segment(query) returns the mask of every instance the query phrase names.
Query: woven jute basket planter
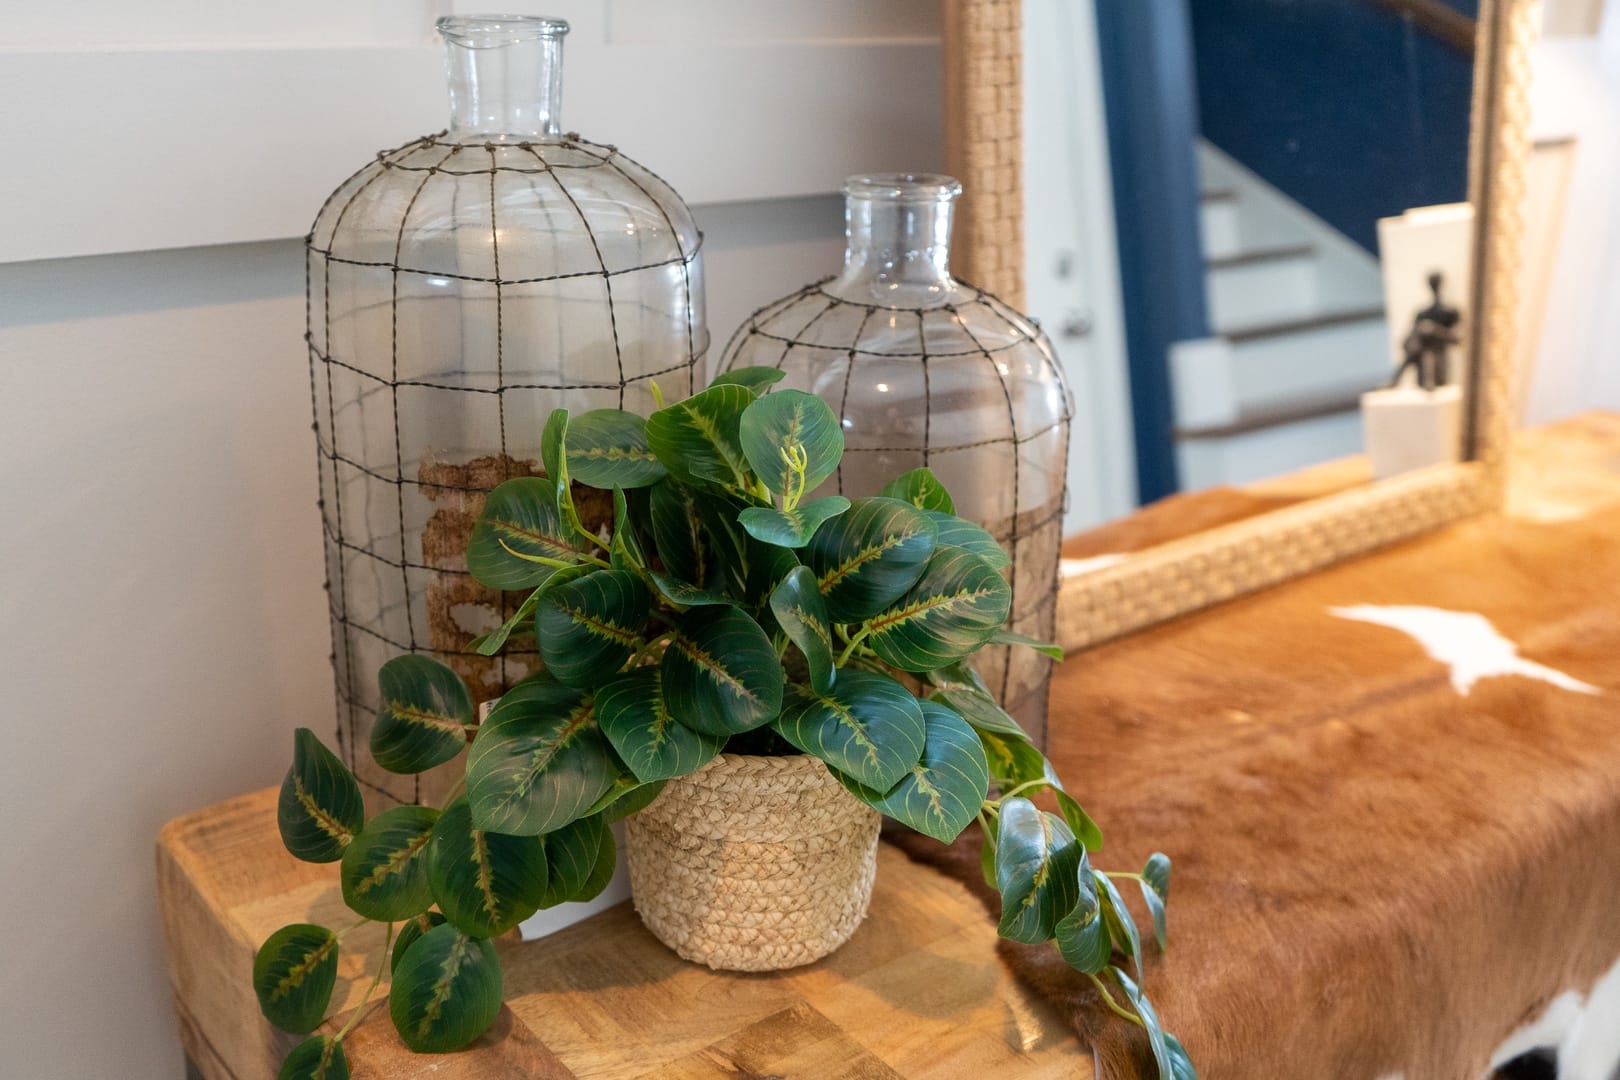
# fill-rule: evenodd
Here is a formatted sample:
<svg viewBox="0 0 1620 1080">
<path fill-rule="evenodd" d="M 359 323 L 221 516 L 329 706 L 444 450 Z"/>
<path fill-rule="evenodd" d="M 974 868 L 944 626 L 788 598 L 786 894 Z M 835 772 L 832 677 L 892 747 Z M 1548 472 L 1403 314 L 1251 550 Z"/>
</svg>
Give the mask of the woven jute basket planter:
<svg viewBox="0 0 1620 1080">
<path fill-rule="evenodd" d="M 819 759 L 804 755 L 779 757 L 722 754 L 690 776 L 671 780 L 652 805 L 627 819 L 628 859 L 634 905 L 646 927 L 683 958 L 718 969 L 742 971 L 779 970 L 813 962 L 845 943 L 867 914 L 876 868 L 879 815 L 844 789 Z"/>
</svg>

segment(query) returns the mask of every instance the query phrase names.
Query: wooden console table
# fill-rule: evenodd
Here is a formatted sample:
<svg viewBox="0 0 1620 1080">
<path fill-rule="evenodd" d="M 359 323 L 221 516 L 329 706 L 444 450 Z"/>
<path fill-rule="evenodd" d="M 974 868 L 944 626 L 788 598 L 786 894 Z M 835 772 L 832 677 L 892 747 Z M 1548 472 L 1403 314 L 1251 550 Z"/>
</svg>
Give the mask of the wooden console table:
<svg viewBox="0 0 1620 1080">
<path fill-rule="evenodd" d="M 890 1080 L 894 1078 L 986 1076 L 1088 1078 L 1089 1061 L 1071 1027 L 1016 983 L 994 953 L 995 930 L 982 905 L 957 883 L 882 844 L 871 914 L 848 944 L 824 961 L 778 975 L 721 974 L 682 961 L 647 933 L 627 902 L 535 943 L 499 942 L 509 1004 L 494 1028 L 467 1052 L 441 1057 L 415 1056 L 396 1038 L 384 1007 L 377 1008 L 344 1039 L 356 1076 L 448 1080 L 630 1080 L 647 1076 L 680 1080 L 769 1076 Z M 266 789 L 170 821 L 158 841 L 159 886 L 182 1044 L 204 1080 L 257 1080 L 274 1077 L 281 1058 L 299 1039 L 278 1032 L 262 1019 L 249 982 L 254 949 L 282 924 L 305 921 L 340 927 L 354 922 L 339 894 L 336 865 L 303 864 L 284 853 L 275 826 L 275 792 Z M 381 955 L 381 927 L 369 926 L 345 939 L 335 999 L 345 1013 L 358 1004 Z"/>
<path fill-rule="evenodd" d="M 996 955 L 993 921 L 964 886 L 884 845 L 870 917 L 843 949 L 817 964 L 778 975 L 722 975 L 682 962 L 652 938 L 626 903 L 536 943 L 500 942 L 509 1004 L 492 1031 L 466 1052 L 439 1058 L 409 1054 L 393 1032 L 384 1008 L 373 1011 L 345 1040 L 358 1076 L 391 1078 L 681 1078 L 763 1076 L 849 1078 L 1014 1076 L 1090 1078 L 1090 1057 L 1060 1014 L 1016 983 Z M 184 1047 L 206 1080 L 269 1078 L 294 1040 L 261 1019 L 249 980 L 253 951 L 269 933 L 288 922 L 351 923 L 338 891 L 336 867 L 298 863 L 281 849 L 274 822 L 274 793 L 265 790 L 187 815 L 166 825 L 158 845 L 159 883 L 177 1015 Z M 1620 416 L 1594 415 L 1529 434 L 1516 448 L 1508 516 L 1549 522 L 1620 501 Z M 355 1008 L 380 957 L 381 928 L 367 927 L 346 939 L 335 999 L 343 1011 Z"/>
</svg>

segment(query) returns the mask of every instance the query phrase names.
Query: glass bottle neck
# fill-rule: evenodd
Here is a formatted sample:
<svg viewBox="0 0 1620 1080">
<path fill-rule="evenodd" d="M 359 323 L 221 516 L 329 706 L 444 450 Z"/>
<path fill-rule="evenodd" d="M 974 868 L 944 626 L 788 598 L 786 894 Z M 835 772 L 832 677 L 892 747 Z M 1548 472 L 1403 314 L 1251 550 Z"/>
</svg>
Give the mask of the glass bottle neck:
<svg viewBox="0 0 1620 1080">
<path fill-rule="evenodd" d="M 448 16 L 437 21 L 444 42 L 451 114 L 450 137 L 465 141 L 497 140 L 506 137 L 547 140 L 559 139 L 563 40 L 569 25 L 561 20 L 530 16 Z"/>
<path fill-rule="evenodd" d="M 949 301 L 957 288 L 949 273 L 949 243 L 955 198 L 961 193 L 960 185 L 949 177 L 934 175 L 886 174 L 854 177 L 845 183 L 847 247 L 843 271 L 826 289 L 833 296 L 854 302 L 890 307 L 921 308 L 939 306 Z"/>
</svg>

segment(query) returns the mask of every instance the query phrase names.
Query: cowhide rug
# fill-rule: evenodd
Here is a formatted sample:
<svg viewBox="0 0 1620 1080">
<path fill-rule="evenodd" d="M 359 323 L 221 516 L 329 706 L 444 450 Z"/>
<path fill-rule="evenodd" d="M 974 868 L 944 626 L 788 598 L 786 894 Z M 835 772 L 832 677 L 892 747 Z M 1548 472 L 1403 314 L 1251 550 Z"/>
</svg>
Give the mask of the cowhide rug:
<svg viewBox="0 0 1620 1080">
<path fill-rule="evenodd" d="M 1136 871 L 1155 848 L 1173 857 L 1168 954 L 1150 956 L 1146 982 L 1165 1024 L 1183 1040 L 1205 1080 L 1476 1080 L 1523 1050 L 1559 1046 L 1566 1080 L 1607 1080 L 1620 1057 L 1620 524 L 1620 509 L 1555 526 L 1500 519 L 1475 521 L 1075 656 L 1058 668 L 1052 688 L 1050 757 L 1107 833 L 1098 866 Z M 1103 1080 L 1153 1075 L 1137 1030 L 1107 1014 L 1053 952 L 1002 942 L 1005 958 L 1036 990 L 1065 1008 L 1094 1049 Z M 925 840 L 904 841 L 914 856 L 942 865 L 995 906 L 979 877 L 976 834 L 947 849 Z"/>
</svg>

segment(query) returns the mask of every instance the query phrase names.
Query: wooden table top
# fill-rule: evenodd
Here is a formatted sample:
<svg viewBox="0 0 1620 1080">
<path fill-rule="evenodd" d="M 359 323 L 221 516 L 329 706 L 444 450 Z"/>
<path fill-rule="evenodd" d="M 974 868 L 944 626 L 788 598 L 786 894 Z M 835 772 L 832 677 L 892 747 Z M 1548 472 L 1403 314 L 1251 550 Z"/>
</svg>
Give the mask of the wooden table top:
<svg viewBox="0 0 1620 1080">
<path fill-rule="evenodd" d="M 375 1009 L 344 1039 L 356 1076 L 403 1078 L 577 1077 L 584 1080 L 766 1076 L 875 1079 L 982 1076 L 1090 1078 L 1090 1056 L 1055 1011 L 1018 985 L 995 955 L 995 927 L 981 904 L 958 883 L 882 844 L 870 916 L 844 948 L 816 964 L 774 975 L 718 973 L 680 960 L 645 930 L 627 902 L 535 942 L 500 941 L 509 1005 L 492 1031 L 467 1051 L 445 1057 L 415 1056 L 396 1038 L 384 1007 Z M 186 1051 L 206 1080 L 270 1078 L 296 1039 L 274 1030 L 259 1014 L 249 977 L 255 947 L 282 924 L 305 921 L 341 928 L 355 921 L 340 899 L 336 866 L 301 863 L 282 850 L 275 823 L 275 792 L 267 789 L 180 817 L 165 826 L 158 845 L 159 883 L 178 1018 Z M 345 938 L 334 1002 L 344 1014 L 357 1005 L 380 958 L 381 926 L 368 925 Z"/>
</svg>

